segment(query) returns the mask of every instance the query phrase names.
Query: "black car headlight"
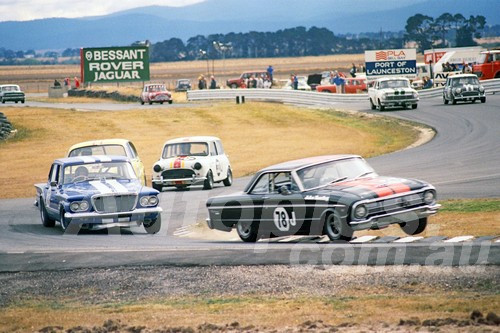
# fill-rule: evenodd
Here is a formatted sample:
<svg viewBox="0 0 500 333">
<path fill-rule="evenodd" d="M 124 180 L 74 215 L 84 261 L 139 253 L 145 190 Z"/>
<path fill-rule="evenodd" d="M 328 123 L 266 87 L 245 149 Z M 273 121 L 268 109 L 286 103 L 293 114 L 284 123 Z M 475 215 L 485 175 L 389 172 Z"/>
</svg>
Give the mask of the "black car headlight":
<svg viewBox="0 0 500 333">
<path fill-rule="evenodd" d="M 368 213 L 368 210 L 364 204 L 360 204 L 354 208 L 354 210 L 353 214 L 355 218 L 360 219 L 366 217 Z"/>
<path fill-rule="evenodd" d="M 423 195 L 423 199 L 424 203 L 428 204 L 432 204 L 435 201 L 436 197 L 435 192 L 432 190 L 426 190 Z"/>
<path fill-rule="evenodd" d="M 155 206 L 157 205 L 159 201 L 157 196 L 144 196 L 140 198 L 140 205 L 143 207 L 148 207 Z"/>
<path fill-rule="evenodd" d="M 70 210 L 74 212 L 88 211 L 89 205 L 87 201 L 75 201 L 70 204 Z"/>
</svg>

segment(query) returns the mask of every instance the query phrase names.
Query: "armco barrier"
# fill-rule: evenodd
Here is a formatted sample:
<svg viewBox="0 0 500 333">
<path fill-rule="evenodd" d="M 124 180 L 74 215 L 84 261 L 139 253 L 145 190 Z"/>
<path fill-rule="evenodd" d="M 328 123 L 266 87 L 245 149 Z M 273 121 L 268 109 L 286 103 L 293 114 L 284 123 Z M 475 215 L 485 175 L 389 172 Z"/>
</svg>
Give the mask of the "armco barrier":
<svg viewBox="0 0 500 333">
<path fill-rule="evenodd" d="M 275 102 L 280 102 L 294 104 L 326 106 L 338 103 L 360 102 L 365 101 L 368 103 L 368 94 L 341 94 L 321 93 L 314 91 L 306 91 L 275 89 L 217 89 L 215 90 L 191 90 L 187 92 L 187 99 L 190 101 L 213 100 L 229 100 L 236 101 L 237 96 L 240 100 L 242 96 L 247 100 L 257 100 Z M 500 79 L 494 79 L 481 82 L 488 94 L 500 93 Z M 424 99 L 442 96 L 442 87 L 419 91 L 420 98 Z"/>
<path fill-rule="evenodd" d="M 12 125 L 7 118 L 1 111 L 0 113 L 0 140 L 2 140 L 6 139 L 10 136 L 11 136 L 14 131 Z"/>
</svg>

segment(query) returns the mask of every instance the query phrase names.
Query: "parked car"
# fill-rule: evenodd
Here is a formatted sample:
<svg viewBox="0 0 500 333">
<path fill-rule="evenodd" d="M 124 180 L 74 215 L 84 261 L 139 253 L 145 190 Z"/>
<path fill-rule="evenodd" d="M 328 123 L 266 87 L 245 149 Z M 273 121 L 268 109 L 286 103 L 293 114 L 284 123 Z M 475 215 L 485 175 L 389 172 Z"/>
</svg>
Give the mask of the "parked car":
<svg viewBox="0 0 500 333">
<path fill-rule="evenodd" d="M 18 85 L 14 85 L 10 84 L 8 85 L 0 85 L 0 101 L 3 103 L 10 101 L 17 103 L 19 102 L 24 103 L 25 103 L 25 94 L 20 88 Z"/>
<path fill-rule="evenodd" d="M 97 140 L 78 143 L 70 147 L 67 156 L 72 157 L 104 155 L 125 156 L 129 158 L 131 162 L 137 177 L 144 186 L 147 185 L 145 172 L 145 168 L 138 154 L 134 144 L 130 141 L 125 139 L 105 139 L 103 140 Z"/>
<path fill-rule="evenodd" d="M 166 186 L 174 186 L 179 189 L 183 189 L 191 185 L 202 185 L 205 190 L 214 188 L 214 183 L 222 182 L 226 186 L 231 186 L 233 181 L 231 165 L 219 138 L 207 136 L 196 136 L 192 137 L 179 138 L 167 141 L 164 145 L 160 159 L 154 164 L 153 168 L 152 187 L 160 191 Z"/>
<path fill-rule="evenodd" d="M 135 225 L 143 225 L 147 233 L 153 234 L 159 232 L 161 225 L 161 207 L 159 207 L 158 191 L 141 185 L 128 158 L 120 156 L 87 156 L 56 159 L 53 163 L 46 183 L 35 184 L 37 193 L 36 197 L 43 226 L 48 227 L 54 227 L 56 221 L 59 221 L 63 230 L 70 228 L 72 232 L 81 229 L 97 230 L 112 227 L 127 227 Z"/>
<path fill-rule="evenodd" d="M 356 94 L 354 93 L 362 92 L 366 92 L 367 88 L 366 79 L 358 78 L 345 78 L 345 93 Z M 336 93 L 336 86 L 333 84 L 330 84 L 326 85 L 321 85 L 315 88 L 318 92 L 331 93 Z"/>
<path fill-rule="evenodd" d="M 334 155 L 309 158 L 287 162 L 265 168 L 256 173 L 242 192 L 234 194 L 209 198 L 206 204 L 209 214 L 207 221 L 209 228 L 226 231 L 236 228 L 239 237 L 246 242 L 254 242 L 261 238 L 290 235 L 326 235 L 332 240 L 352 240 L 353 231 L 383 228 L 396 223 L 410 236 L 423 232 L 427 224 L 427 217 L 436 213 L 440 207 L 436 200 L 436 190 L 431 184 L 417 180 L 378 176 L 365 160 L 356 155 Z"/>
<path fill-rule="evenodd" d="M 267 75 L 267 71 L 260 71 L 256 70 L 258 71 L 250 71 L 242 73 L 240 77 L 235 79 L 228 79 L 226 83 L 227 87 L 234 88 L 232 89 L 240 88 L 245 86 L 245 80 L 248 79 L 253 76 L 255 78 L 259 76 L 266 77 Z"/>
<path fill-rule="evenodd" d="M 445 86 L 443 90 L 443 100 L 444 104 L 450 103 L 455 104 L 459 101 L 472 101 L 473 104 L 477 100 L 481 100 L 481 104 L 486 102 L 485 89 L 480 83 L 478 77 L 474 74 L 458 74 L 460 75 L 449 76 L 446 81 Z"/>
<path fill-rule="evenodd" d="M 298 88 L 297 90 L 309 91 L 312 89 L 311 88 L 307 83 L 307 77 L 305 76 L 297 76 L 298 82 Z M 289 90 L 293 90 L 293 88 L 291 80 L 290 79 L 286 81 L 286 82 L 282 89 Z"/>
<path fill-rule="evenodd" d="M 173 100 L 172 99 L 171 94 L 166 88 L 164 84 L 146 84 L 144 87 L 140 97 L 141 106 L 148 102 L 151 106 L 154 103 L 158 103 L 162 104 L 165 102 L 172 104 Z"/>
<path fill-rule="evenodd" d="M 416 90 L 411 87 L 409 79 L 405 78 L 380 78 L 374 82 L 373 87 L 369 87 L 368 92 L 371 109 L 373 110 L 377 108 L 381 111 L 385 110 L 386 107 L 406 107 L 411 106 L 412 109 L 416 109 L 418 105 L 419 96 Z"/>
<path fill-rule="evenodd" d="M 178 92 L 184 92 L 192 89 L 191 83 L 189 79 L 180 79 L 176 81 L 175 91 Z"/>
</svg>

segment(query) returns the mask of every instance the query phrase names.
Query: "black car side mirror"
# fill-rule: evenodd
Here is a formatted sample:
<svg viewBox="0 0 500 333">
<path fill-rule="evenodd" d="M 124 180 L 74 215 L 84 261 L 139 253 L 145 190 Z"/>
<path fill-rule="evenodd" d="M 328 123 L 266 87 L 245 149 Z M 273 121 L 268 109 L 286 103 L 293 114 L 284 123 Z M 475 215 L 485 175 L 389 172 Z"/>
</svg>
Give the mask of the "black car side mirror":
<svg viewBox="0 0 500 333">
<path fill-rule="evenodd" d="M 55 181 L 51 181 L 50 184 L 51 187 L 56 187 L 57 186 L 57 182 Z"/>
<path fill-rule="evenodd" d="M 283 195 L 290 195 L 291 193 L 291 192 L 288 188 L 288 187 L 284 185 L 279 188 L 279 193 Z"/>
</svg>

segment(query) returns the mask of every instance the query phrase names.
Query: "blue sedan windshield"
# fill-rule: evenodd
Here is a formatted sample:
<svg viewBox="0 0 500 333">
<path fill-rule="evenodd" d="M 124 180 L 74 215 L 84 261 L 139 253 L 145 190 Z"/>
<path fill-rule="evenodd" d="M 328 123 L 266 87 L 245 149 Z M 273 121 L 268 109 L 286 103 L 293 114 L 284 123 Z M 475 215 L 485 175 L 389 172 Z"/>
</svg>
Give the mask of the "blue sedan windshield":
<svg viewBox="0 0 500 333">
<path fill-rule="evenodd" d="M 64 169 L 64 175 L 63 184 L 68 184 L 90 180 L 109 179 L 137 179 L 136 175 L 130 163 L 126 162 L 100 162 L 96 163 L 81 164 L 66 166 Z"/>
</svg>

